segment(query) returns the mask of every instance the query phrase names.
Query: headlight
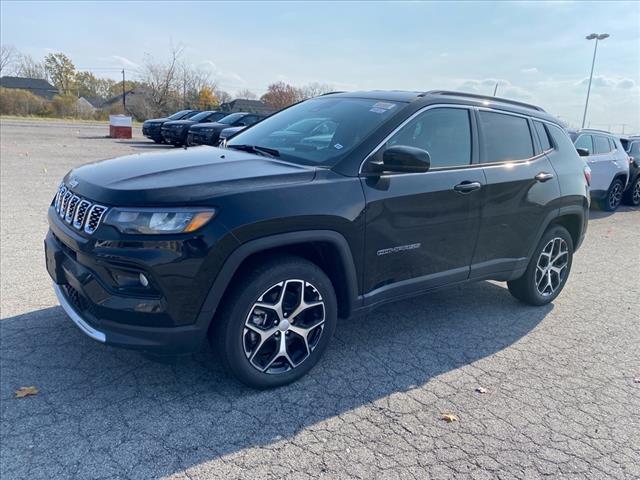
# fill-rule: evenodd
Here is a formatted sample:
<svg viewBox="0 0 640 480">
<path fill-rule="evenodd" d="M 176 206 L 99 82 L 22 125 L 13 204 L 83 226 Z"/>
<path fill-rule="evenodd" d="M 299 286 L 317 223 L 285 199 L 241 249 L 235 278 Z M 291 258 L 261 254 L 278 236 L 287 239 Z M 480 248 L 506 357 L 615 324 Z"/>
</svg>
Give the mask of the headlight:
<svg viewBox="0 0 640 480">
<path fill-rule="evenodd" d="M 108 214 L 104 222 L 115 227 L 122 233 L 135 234 L 165 234 L 186 233 L 196 231 L 210 221 L 216 212 L 212 209 L 202 210 L 168 209 L 151 210 L 139 209 L 120 209 L 114 208 Z"/>
</svg>

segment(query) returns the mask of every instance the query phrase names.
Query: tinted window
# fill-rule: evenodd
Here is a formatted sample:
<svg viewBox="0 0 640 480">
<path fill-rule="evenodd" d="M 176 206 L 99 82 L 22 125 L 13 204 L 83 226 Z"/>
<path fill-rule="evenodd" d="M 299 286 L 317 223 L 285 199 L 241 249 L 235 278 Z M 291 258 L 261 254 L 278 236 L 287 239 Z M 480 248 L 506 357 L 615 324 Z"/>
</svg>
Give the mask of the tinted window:
<svg viewBox="0 0 640 480">
<path fill-rule="evenodd" d="M 577 140 L 575 143 L 575 147 L 577 148 L 581 148 L 586 150 L 591 154 L 594 152 L 593 145 L 592 137 L 589 135 L 581 135 Z"/>
<path fill-rule="evenodd" d="M 597 154 L 607 153 L 611 151 L 610 145 L 607 137 L 599 135 L 593 135 L 595 152 Z"/>
<path fill-rule="evenodd" d="M 533 147 L 531 135 L 528 122 L 525 118 L 515 116 L 484 111 L 480 111 L 480 116 L 484 142 L 484 157 L 483 162 L 487 163 L 525 159 L 533 156 Z"/>
<path fill-rule="evenodd" d="M 534 121 L 534 125 L 538 135 L 542 149 L 545 151 L 551 149 L 552 147 L 547 131 L 544 125 L 540 122 Z"/>
<path fill-rule="evenodd" d="M 630 145 L 628 153 L 635 155 L 636 155 L 640 154 L 640 142 L 632 142 Z"/>
<path fill-rule="evenodd" d="M 241 113 L 234 113 L 226 116 L 219 120 L 217 121 L 220 123 L 230 125 L 242 118 L 247 114 Z"/>
<path fill-rule="evenodd" d="M 258 121 L 258 117 L 254 115 L 250 115 L 248 116 L 247 116 L 241 120 L 241 123 L 244 123 L 245 126 L 249 126 L 252 125 Z"/>
<path fill-rule="evenodd" d="M 223 112 L 217 112 L 209 114 L 208 119 L 209 120 L 213 122 L 216 122 L 228 115 L 227 114 Z"/>
<path fill-rule="evenodd" d="M 405 145 L 420 148 L 429 152 L 431 159 L 431 168 L 439 168 L 466 165 L 470 164 L 471 158 L 471 135 L 469 113 L 468 109 L 450 108 L 437 108 L 425 112 L 417 116 L 390 138 L 381 150 L 396 145 Z"/>
<path fill-rule="evenodd" d="M 305 101 L 272 115 L 248 129 L 244 130 L 229 141 L 228 146 L 241 145 L 250 145 L 267 147 L 277 149 L 281 158 L 290 162 L 312 165 L 333 165 L 347 155 L 400 109 L 400 104 L 390 101 L 383 101 L 372 99 L 341 97 L 317 97 Z M 303 120 L 324 118 L 331 122 L 329 127 L 318 132 L 314 130 L 305 132 L 286 130 L 292 125 Z"/>
<path fill-rule="evenodd" d="M 188 110 L 184 110 L 175 113 L 168 117 L 171 120 L 177 120 L 181 119 L 187 114 L 191 111 Z"/>
<path fill-rule="evenodd" d="M 547 124 L 547 128 L 553 140 L 555 148 L 561 152 L 572 153 L 574 157 L 578 157 L 575 147 L 577 147 L 577 144 L 574 146 L 566 131 L 555 125 Z M 567 157 L 563 155 L 563 159 Z M 583 146 L 578 148 L 584 148 Z"/>
<path fill-rule="evenodd" d="M 201 112 L 191 117 L 190 120 L 195 121 L 201 121 L 207 119 L 211 113 L 210 111 L 204 111 L 206 112 Z"/>
<path fill-rule="evenodd" d="M 183 117 L 181 118 L 184 119 L 189 119 L 195 116 L 200 113 L 200 112 L 196 110 L 188 113 Z"/>
</svg>

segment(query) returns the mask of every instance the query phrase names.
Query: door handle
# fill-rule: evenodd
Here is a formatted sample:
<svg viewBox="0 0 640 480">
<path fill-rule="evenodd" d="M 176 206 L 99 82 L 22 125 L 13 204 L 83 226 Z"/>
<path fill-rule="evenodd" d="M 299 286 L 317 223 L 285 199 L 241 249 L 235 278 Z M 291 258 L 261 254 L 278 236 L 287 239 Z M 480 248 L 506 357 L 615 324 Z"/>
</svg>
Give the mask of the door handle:
<svg viewBox="0 0 640 480">
<path fill-rule="evenodd" d="M 452 188 L 457 192 L 463 194 L 467 194 L 477 190 L 481 188 L 481 183 L 476 181 L 475 182 L 465 181 L 457 185 Z"/>
<path fill-rule="evenodd" d="M 535 176 L 535 180 L 539 182 L 543 183 L 553 178 L 554 176 L 553 174 L 546 172 L 540 172 Z"/>
</svg>

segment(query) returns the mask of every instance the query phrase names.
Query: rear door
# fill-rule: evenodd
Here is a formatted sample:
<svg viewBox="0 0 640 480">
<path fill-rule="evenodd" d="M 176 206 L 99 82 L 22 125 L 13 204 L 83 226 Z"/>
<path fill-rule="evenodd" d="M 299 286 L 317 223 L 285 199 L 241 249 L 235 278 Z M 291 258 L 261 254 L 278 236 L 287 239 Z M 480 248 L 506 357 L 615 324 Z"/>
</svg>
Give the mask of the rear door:
<svg viewBox="0 0 640 480">
<path fill-rule="evenodd" d="M 539 144 L 533 140 L 533 124 L 527 117 L 502 111 L 481 108 L 477 110 L 480 145 L 480 160 L 483 164 L 487 184 L 483 191 L 480 232 L 471 267 L 471 278 L 479 278 L 498 273 L 507 274 L 515 269 L 525 266 L 540 230 L 557 207 L 557 203 L 560 193 L 555 171 Z"/>
<path fill-rule="evenodd" d="M 592 170 L 592 190 L 608 190 L 615 175 L 619 169 L 616 163 L 616 157 L 608 138 L 603 135 L 593 134 L 594 154 L 589 160 L 589 165 Z M 597 176 L 594 180 L 594 168 Z"/>
</svg>

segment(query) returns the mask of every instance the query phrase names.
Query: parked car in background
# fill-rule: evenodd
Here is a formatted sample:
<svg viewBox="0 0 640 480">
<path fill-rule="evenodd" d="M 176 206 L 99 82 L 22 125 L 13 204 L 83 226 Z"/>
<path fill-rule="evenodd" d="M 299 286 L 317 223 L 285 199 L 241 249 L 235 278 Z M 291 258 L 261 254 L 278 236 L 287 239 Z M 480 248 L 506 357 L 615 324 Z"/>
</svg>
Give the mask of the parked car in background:
<svg viewBox="0 0 640 480">
<path fill-rule="evenodd" d="M 629 179 L 629 166 L 628 155 L 621 143 L 620 138 L 606 131 L 584 129 L 568 132 L 574 144 L 580 155 L 584 158 L 591 170 L 591 198 L 600 208 L 606 211 L 615 211 L 621 203 L 626 186 Z"/>
<path fill-rule="evenodd" d="M 214 123 L 191 126 L 189 130 L 190 137 L 194 145 L 202 144 L 214 146 L 218 145 L 220 133 L 225 129 L 231 127 L 247 127 L 252 125 L 265 118 L 265 115 L 243 112 L 237 112 L 230 114 Z"/>
<path fill-rule="evenodd" d="M 168 117 L 159 118 L 146 120 L 143 124 L 142 129 L 143 135 L 157 143 L 162 143 L 163 141 L 161 128 L 165 122 L 186 119 L 199 113 L 199 110 L 182 110 L 175 113 Z"/>
<path fill-rule="evenodd" d="M 635 206 L 640 206 L 640 136 L 636 136 L 632 137 L 624 138 L 619 139 L 624 146 L 629 157 L 629 181 L 626 189 L 623 195 L 623 202 L 628 205 Z"/>
<path fill-rule="evenodd" d="M 229 127 L 224 129 L 220 132 L 218 144 L 220 146 L 224 146 L 225 143 L 227 139 L 228 139 L 237 133 L 248 127 L 244 126 L 238 126 L 236 127 Z"/>
<path fill-rule="evenodd" d="M 171 144 L 177 147 L 187 143 L 187 137 L 189 129 L 192 125 L 201 124 L 205 124 L 218 121 L 228 115 L 227 113 L 218 111 L 203 111 L 184 119 L 165 122 L 161 127 L 162 137 L 165 143 Z"/>
<path fill-rule="evenodd" d="M 199 349 L 208 337 L 228 370 L 251 387 L 264 388 L 280 386 L 300 378 L 316 364 L 328 346 L 338 319 L 365 312 L 379 305 L 443 287 L 484 280 L 506 281 L 511 295 L 530 305 L 546 305 L 558 296 L 569 278 L 573 257 L 587 230 L 589 201 L 587 168 L 558 120 L 538 107 L 501 98 L 442 91 L 423 92 L 374 91 L 332 94 L 309 99 L 277 113 L 228 139 L 226 149 L 210 148 L 135 155 L 82 165 L 66 175 L 48 210 L 49 231 L 45 241 L 46 265 L 62 308 L 83 332 L 101 343 L 159 353 L 186 353 Z M 329 142 L 308 139 L 328 135 L 311 129 L 307 135 L 284 143 L 280 132 L 295 124 L 318 116 L 318 111 L 334 125 Z"/>
</svg>

